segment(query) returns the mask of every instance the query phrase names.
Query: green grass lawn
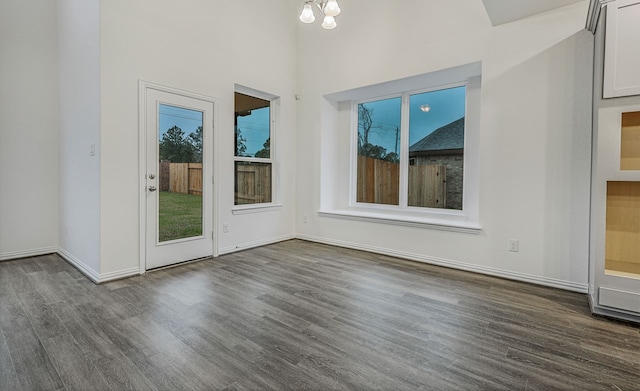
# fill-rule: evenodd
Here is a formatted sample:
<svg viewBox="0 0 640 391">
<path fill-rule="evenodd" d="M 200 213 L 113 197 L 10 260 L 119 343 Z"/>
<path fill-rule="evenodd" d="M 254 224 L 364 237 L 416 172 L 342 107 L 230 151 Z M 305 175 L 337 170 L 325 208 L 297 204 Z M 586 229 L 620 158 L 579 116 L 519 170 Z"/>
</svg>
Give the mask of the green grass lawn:
<svg viewBox="0 0 640 391">
<path fill-rule="evenodd" d="M 196 195 L 167 192 L 159 192 L 159 238 L 160 242 L 202 235 L 202 196 Z"/>
</svg>

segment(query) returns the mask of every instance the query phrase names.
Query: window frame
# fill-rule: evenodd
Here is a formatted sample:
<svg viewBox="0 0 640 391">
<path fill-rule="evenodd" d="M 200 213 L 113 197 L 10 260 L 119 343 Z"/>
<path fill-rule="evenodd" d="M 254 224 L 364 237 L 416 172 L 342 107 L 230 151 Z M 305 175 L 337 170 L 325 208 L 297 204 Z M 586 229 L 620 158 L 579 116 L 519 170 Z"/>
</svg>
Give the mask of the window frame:
<svg viewBox="0 0 640 391">
<path fill-rule="evenodd" d="M 399 197 L 399 205 L 380 204 L 361 202 L 357 202 L 357 182 L 358 160 L 359 115 L 358 110 L 358 105 L 368 103 L 381 101 L 401 97 L 400 109 L 401 113 L 401 121 L 400 156 L 402 156 L 403 144 L 403 133 L 402 129 L 403 123 L 402 121 L 404 109 L 404 99 L 401 94 L 395 93 L 376 97 L 353 101 L 351 103 L 351 121 L 350 172 L 349 201 L 349 206 L 360 206 L 364 205 L 384 209 L 396 209 L 402 204 Z M 402 193 L 402 159 L 400 159 L 400 171 L 399 184 L 400 198 Z"/>
<path fill-rule="evenodd" d="M 370 98 L 351 101 L 351 130 L 349 206 L 361 209 L 384 210 L 406 210 L 423 213 L 425 212 L 448 215 L 463 215 L 465 208 L 465 169 L 463 173 L 463 195 L 462 210 L 414 206 L 408 206 L 408 172 L 410 163 L 409 152 L 410 97 L 415 95 L 461 87 L 465 87 L 465 129 L 463 163 L 463 167 L 467 167 L 466 155 L 467 143 L 467 127 L 466 120 L 468 108 L 468 80 L 462 81 L 386 95 Z M 369 203 L 357 201 L 358 141 L 359 130 L 358 113 L 358 105 L 401 97 L 400 118 L 399 183 L 398 205 Z"/>
<path fill-rule="evenodd" d="M 232 213 L 237 214 L 253 213 L 276 209 L 280 209 L 282 205 L 277 202 L 279 199 L 279 176 L 276 167 L 276 154 L 277 146 L 276 137 L 278 121 L 278 115 L 279 97 L 275 95 L 267 93 L 237 84 L 234 85 L 234 100 L 236 92 L 242 94 L 269 101 L 269 146 L 269 158 L 265 158 L 237 156 L 234 147 L 233 157 L 234 191 Z M 271 165 L 271 201 L 267 202 L 246 204 L 235 204 L 235 184 L 237 172 L 235 167 L 237 162 L 262 163 Z M 234 130 L 234 145 L 236 135 Z"/>
<path fill-rule="evenodd" d="M 319 125 L 320 151 L 320 201 L 318 216 L 322 217 L 397 226 L 480 235 L 483 230 L 480 220 L 480 162 L 481 109 L 482 103 L 482 61 L 474 61 L 407 77 L 375 83 L 340 91 L 324 94 L 321 101 L 321 120 Z M 462 82 L 466 82 L 465 151 L 464 162 L 465 166 L 463 212 L 424 208 L 370 207 L 375 204 L 354 205 L 350 201 L 354 192 L 351 174 L 355 167 L 353 163 L 355 154 L 351 150 L 353 143 L 353 119 L 352 110 L 354 102 L 398 94 Z"/>
</svg>

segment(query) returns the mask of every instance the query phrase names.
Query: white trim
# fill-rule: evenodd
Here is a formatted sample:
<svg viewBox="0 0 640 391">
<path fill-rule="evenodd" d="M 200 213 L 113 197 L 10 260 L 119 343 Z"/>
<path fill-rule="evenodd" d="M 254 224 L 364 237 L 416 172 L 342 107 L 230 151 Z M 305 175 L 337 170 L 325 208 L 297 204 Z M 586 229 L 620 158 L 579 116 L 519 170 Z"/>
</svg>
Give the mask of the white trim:
<svg viewBox="0 0 640 391">
<path fill-rule="evenodd" d="M 247 204 L 245 205 L 240 205 L 234 206 L 231 210 L 233 215 L 238 215 L 256 213 L 267 212 L 281 210 L 283 206 L 282 204 Z"/>
<path fill-rule="evenodd" d="M 627 311 L 634 313 L 640 313 L 640 293 L 600 286 L 599 288 L 598 301 L 598 305 L 620 310 Z"/>
<path fill-rule="evenodd" d="M 77 269 L 88 278 L 95 283 L 100 283 L 100 274 L 88 266 L 83 262 L 62 248 L 58 248 L 58 254 L 69 263 Z"/>
<path fill-rule="evenodd" d="M 407 210 L 407 208 L 418 208 L 420 214 L 429 212 L 434 208 L 408 206 L 408 188 L 409 182 L 408 173 L 409 169 L 410 127 L 410 100 L 412 96 L 426 93 L 435 92 L 464 87 L 465 91 L 465 113 L 463 118 L 468 118 L 467 111 L 469 104 L 467 94 L 471 78 L 461 81 L 439 85 L 434 85 L 427 87 L 375 98 L 368 98 L 350 102 L 352 106 L 351 136 L 351 144 L 350 175 L 351 179 L 349 201 L 349 207 L 359 208 L 366 207 L 375 207 L 393 214 L 396 210 Z M 375 204 L 357 201 L 357 188 L 359 125 L 359 112 L 358 107 L 363 104 L 400 98 L 400 147 L 398 151 L 399 163 L 399 205 Z M 466 153 L 463 154 L 463 167 L 470 167 Z M 463 148 L 466 152 L 468 133 L 465 129 L 464 134 L 465 142 Z M 463 205 L 465 200 L 463 195 Z"/>
<path fill-rule="evenodd" d="M 438 70 L 424 74 L 418 75 L 381 83 L 329 94 L 323 97 L 334 102 L 353 101 L 361 100 L 364 97 L 376 98 L 374 97 L 388 96 L 414 90 L 416 86 L 435 86 L 451 84 L 482 75 L 482 63 L 479 61 L 454 67 Z"/>
<path fill-rule="evenodd" d="M 125 278 L 135 276 L 140 274 L 138 267 L 133 267 L 135 268 L 130 268 L 112 272 L 101 274 L 98 283 L 102 283 L 106 282 Z"/>
<path fill-rule="evenodd" d="M 213 166 L 211 174 L 212 188 L 212 233 L 205 232 L 205 236 L 212 235 L 212 256 L 216 257 L 218 253 L 218 238 L 215 231 L 218 221 L 218 187 L 215 178 L 219 178 L 219 138 L 218 134 L 219 102 L 217 98 L 169 87 L 139 79 L 139 92 L 138 96 L 139 110 L 138 114 L 139 120 L 139 157 L 138 161 L 139 183 L 139 261 L 138 274 L 144 274 L 146 269 L 146 156 L 147 135 L 146 130 L 147 90 L 151 89 L 212 103 L 213 107 L 212 127 L 213 131 L 213 140 L 208 142 L 212 155 Z M 131 269 L 124 269 L 121 273 L 129 273 Z M 202 137 L 205 142 L 207 137 Z M 207 177 L 202 180 L 209 180 Z"/>
<path fill-rule="evenodd" d="M 600 16 L 602 8 L 608 3 L 616 0 L 591 0 L 589 6 L 585 28 L 589 31 L 595 34 Z"/>
<path fill-rule="evenodd" d="M 49 254 L 56 253 L 58 249 L 57 246 L 49 246 L 40 248 L 8 252 L 0 253 L 0 261 L 17 259 L 22 258 L 31 257 Z"/>
<path fill-rule="evenodd" d="M 595 304 L 596 300 L 595 296 L 592 294 L 588 294 L 589 305 L 591 310 L 592 314 L 600 316 L 638 323 L 640 323 L 640 316 L 636 313 L 631 312 L 607 307 L 603 307 Z"/>
<path fill-rule="evenodd" d="M 277 129 L 279 124 L 280 114 L 280 97 L 276 95 L 264 92 L 238 84 L 234 84 L 234 94 L 238 93 L 267 101 L 269 101 L 269 128 L 270 154 L 269 158 L 260 158 L 252 156 L 236 156 L 234 150 L 234 176 L 236 175 L 235 168 L 235 163 L 240 162 L 259 163 L 271 165 L 271 201 L 270 205 L 275 206 L 280 199 L 280 172 L 279 167 L 276 163 L 277 149 Z M 242 205 L 256 205 L 254 204 L 243 204 L 241 205 L 234 205 L 234 209 L 242 209 Z M 242 212 L 236 214 L 242 214 Z"/>
<path fill-rule="evenodd" d="M 371 252 L 400 258 L 440 266 L 467 271 L 524 282 L 587 294 L 588 288 L 588 284 L 569 281 L 515 272 L 484 266 L 471 264 L 463 262 L 428 256 L 425 255 L 393 250 L 379 247 L 363 245 L 339 240 L 324 238 L 308 235 L 298 235 L 297 238 L 310 241 L 342 247 Z"/>
<path fill-rule="evenodd" d="M 242 94 L 247 95 L 266 100 L 272 101 L 279 98 L 279 96 L 271 94 L 245 86 L 240 84 L 234 83 L 234 91 Z"/>
<path fill-rule="evenodd" d="M 80 260 L 62 248 L 57 248 L 57 254 L 77 269 L 88 278 L 95 283 L 98 284 L 114 280 L 133 276 L 141 274 L 137 267 L 101 274 L 95 271 Z"/>
<path fill-rule="evenodd" d="M 147 89 L 154 85 L 143 80 L 139 80 L 139 91 L 138 96 L 139 102 L 139 109 L 138 114 L 139 120 L 138 129 L 139 135 L 138 139 L 139 147 L 138 171 L 139 175 L 139 218 L 138 222 L 139 226 L 139 273 L 142 274 L 146 272 L 146 143 L 146 113 Z"/>
<path fill-rule="evenodd" d="M 381 254 L 424 263 L 483 274 L 555 288 L 582 293 L 588 293 L 588 284 L 586 284 L 510 271 L 484 266 L 470 264 L 463 262 L 382 248 L 373 246 L 369 246 L 343 241 L 302 234 L 295 235 L 291 234 L 265 240 L 246 243 L 232 247 L 220 249 L 219 255 L 227 254 L 248 249 L 293 239 L 298 239 Z M 136 267 L 103 274 L 99 274 L 62 248 L 57 248 L 58 254 L 96 284 L 142 274 Z M 591 295 L 588 294 L 593 313 L 630 320 L 638 322 L 638 318 L 632 314 L 603 308 L 593 305 Z M 57 252 L 54 250 L 47 253 Z M 32 253 L 36 255 L 44 255 Z"/>
<path fill-rule="evenodd" d="M 227 254 L 239 251 L 271 244 L 297 238 L 296 234 L 290 234 L 277 237 L 247 243 L 239 244 L 233 247 L 221 248 L 219 251 L 219 255 Z"/>
<path fill-rule="evenodd" d="M 483 229 L 480 225 L 471 223 L 450 221 L 437 221 L 433 219 L 424 219 L 410 218 L 402 216 L 389 216 L 381 214 L 370 213 L 355 211 L 340 210 L 332 211 L 325 210 L 317 212 L 320 217 L 337 218 L 357 221 L 372 222 L 391 225 L 395 225 L 418 228 L 430 229 L 453 232 L 458 232 L 474 234 L 480 234 Z"/>
<path fill-rule="evenodd" d="M 482 81 L 481 72 L 482 64 L 478 62 L 463 66 L 446 69 L 408 78 L 323 96 L 328 105 L 323 105 L 323 119 L 327 119 L 322 130 L 329 150 L 335 150 L 339 140 L 344 141 L 344 132 L 339 131 L 349 122 L 349 156 L 343 155 L 346 151 L 339 150 L 349 165 L 349 171 L 345 179 L 334 162 L 335 156 L 322 156 L 320 160 L 332 160 L 323 165 L 322 178 L 325 182 L 340 181 L 339 187 L 348 187 L 348 195 L 342 189 L 329 193 L 326 189 L 321 192 L 320 199 L 321 211 L 337 215 L 372 217 L 387 221 L 406 221 L 410 224 L 417 223 L 423 228 L 427 225 L 446 226 L 480 229 L 480 204 L 479 181 L 480 165 L 479 150 L 481 91 Z M 466 90 L 465 107 L 464 167 L 462 203 L 462 210 L 449 210 L 445 209 L 407 206 L 407 184 L 408 158 L 401 157 L 407 155 L 409 146 L 406 112 L 408 100 L 412 95 L 464 86 Z M 401 156 L 399 205 L 390 205 L 356 202 L 357 170 L 357 140 L 358 136 L 357 107 L 360 103 L 386 99 L 400 97 L 403 103 L 402 109 Z"/>
</svg>

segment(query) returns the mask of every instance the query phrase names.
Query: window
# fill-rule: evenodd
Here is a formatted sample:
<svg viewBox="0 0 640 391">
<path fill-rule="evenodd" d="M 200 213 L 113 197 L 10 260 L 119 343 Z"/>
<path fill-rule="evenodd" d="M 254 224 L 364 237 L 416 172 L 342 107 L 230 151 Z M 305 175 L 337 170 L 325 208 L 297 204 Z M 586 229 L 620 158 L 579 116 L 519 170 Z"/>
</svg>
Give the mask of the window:
<svg viewBox="0 0 640 391">
<path fill-rule="evenodd" d="M 399 155 L 401 116 L 401 97 L 393 98 L 357 104 L 357 124 L 358 129 L 357 140 L 357 202 L 363 202 L 380 204 L 399 205 L 399 186 L 400 180 Z"/>
<path fill-rule="evenodd" d="M 459 84 L 435 89 L 404 93 L 382 99 L 358 102 L 354 104 L 357 127 L 356 191 L 355 198 L 357 203 L 393 205 L 400 208 L 412 207 L 463 210 L 465 114 L 466 110 L 466 84 Z"/>
<path fill-rule="evenodd" d="M 234 204 L 239 205 L 271 203 L 273 198 L 273 169 L 273 152 L 271 148 L 273 117 L 272 103 L 274 98 L 261 93 L 244 89 L 240 93 L 237 86 L 235 94 L 235 186 Z"/>
<path fill-rule="evenodd" d="M 482 73 L 482 62 L 474 62 L 427 73 L 331 93 L 323 96 L 319 137 L 321 145 L 320 196 L 319 216 L 476 234 L 481 233 L 480 216 L 480 165 L 479 152 Z"/>
</svg>

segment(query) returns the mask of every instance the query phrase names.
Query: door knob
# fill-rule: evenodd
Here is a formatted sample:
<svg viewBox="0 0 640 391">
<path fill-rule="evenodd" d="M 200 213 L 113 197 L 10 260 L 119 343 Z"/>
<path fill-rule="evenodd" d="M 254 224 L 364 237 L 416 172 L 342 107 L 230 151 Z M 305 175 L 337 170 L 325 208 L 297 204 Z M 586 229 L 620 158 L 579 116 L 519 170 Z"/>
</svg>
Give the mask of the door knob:
<svg viewBox="0 0 640 391">
<path fill-rule="evenodd" d="M 149 179 L 155 179 L 155 175 L 152 173 L 151 173 L 148 175 Z"/>
<path fill-rule="evenodd" d="M 154 186 L 149 186 L 148 190 L 151 192 L 152 192 L 156 191 L 156 187 Z"/>
</svg>

